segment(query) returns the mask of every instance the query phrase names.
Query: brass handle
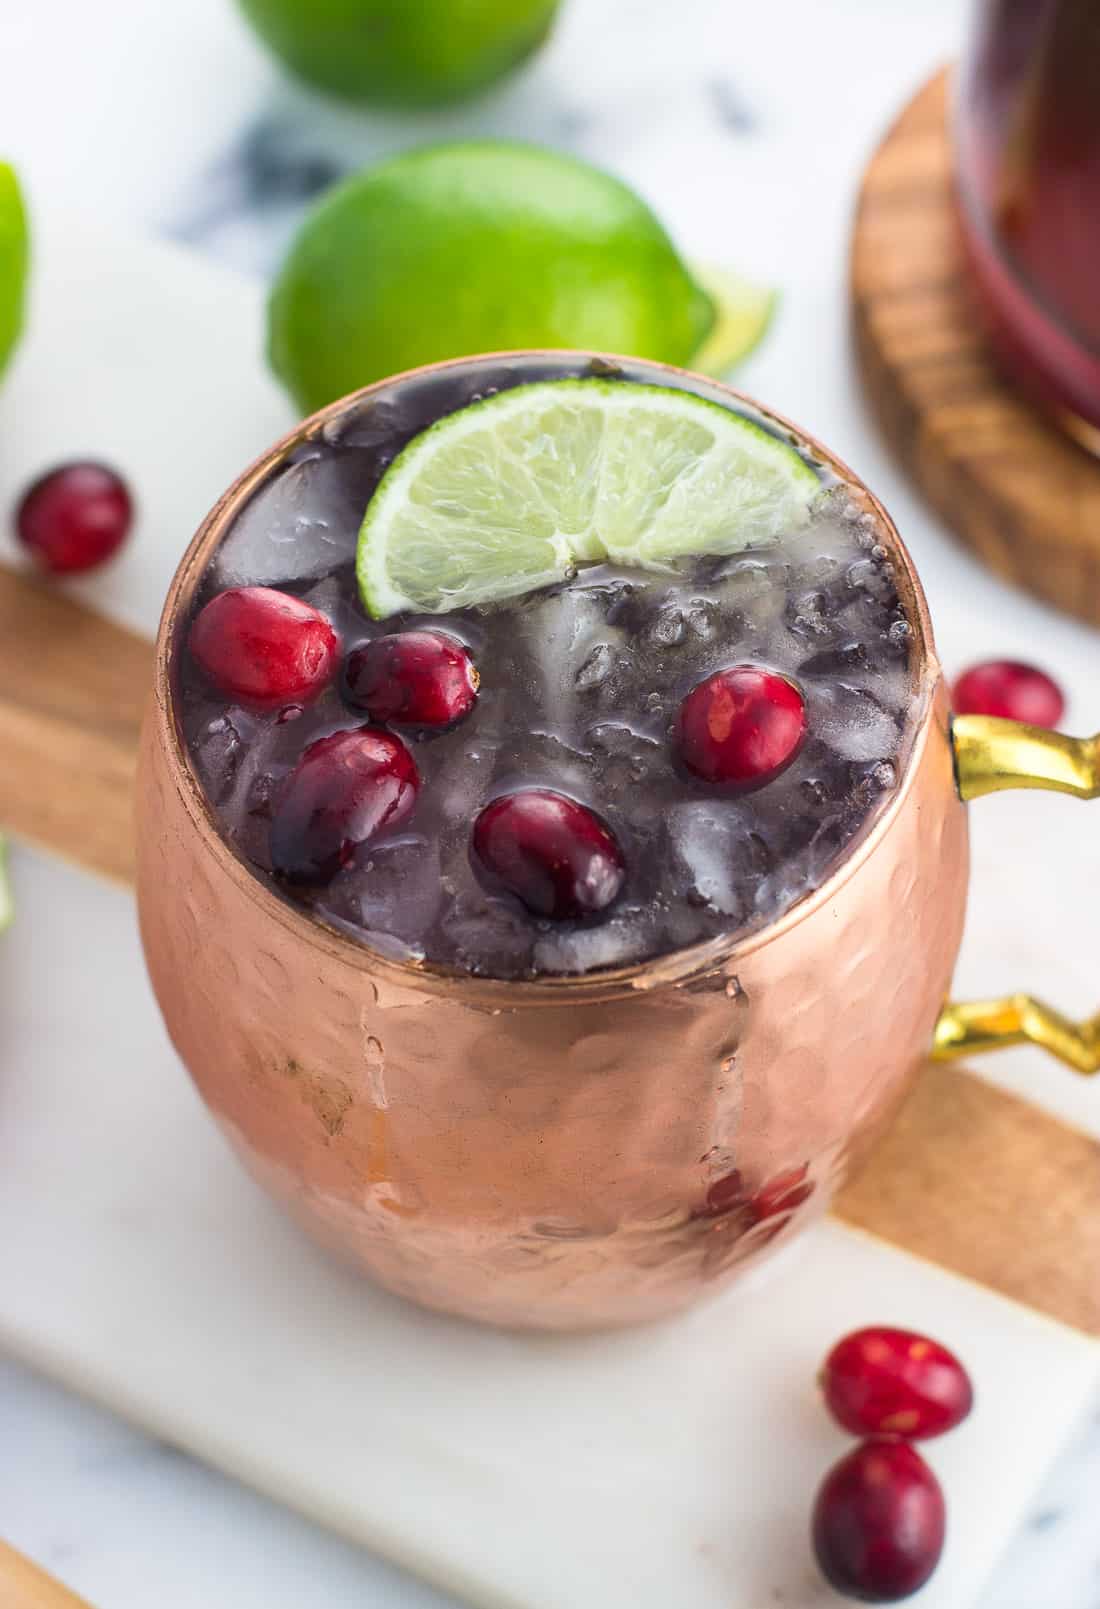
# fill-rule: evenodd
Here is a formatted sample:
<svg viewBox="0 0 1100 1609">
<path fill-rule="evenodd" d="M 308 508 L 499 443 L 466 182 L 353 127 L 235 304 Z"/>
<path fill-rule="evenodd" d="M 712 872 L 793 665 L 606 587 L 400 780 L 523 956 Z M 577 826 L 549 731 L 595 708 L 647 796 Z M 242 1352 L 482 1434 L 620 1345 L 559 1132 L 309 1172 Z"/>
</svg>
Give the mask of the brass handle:
<svg viewBox="0 0 1100 1609">
<path fill-rule="evenodd" d="M 0 1602 L 4 1609 L 91 1609 L 86 1600 L 77 1597 L 4 1542 L 0 1540 Z"/>
<path fill-rule="evenodd" d="M 1100 736 L 1081 739 L 1004 719 L 965 714 L 954 719 L 952 730 L 958 790 L 964 801 L 1006 789 L 1027 788 L 1061 791 L 1086 800 L 1100 797 Z M 1026 1042 L 1037 1044 L 1082 1075 L 1100 1072 L 1100 1014 L 1077 1024 L 1036 998 L 1022 993 L 990 1000 L 946 1003 L 934 1030 L 932 1054 L 937 1061 L 967 1056 Z"/>
</svg>

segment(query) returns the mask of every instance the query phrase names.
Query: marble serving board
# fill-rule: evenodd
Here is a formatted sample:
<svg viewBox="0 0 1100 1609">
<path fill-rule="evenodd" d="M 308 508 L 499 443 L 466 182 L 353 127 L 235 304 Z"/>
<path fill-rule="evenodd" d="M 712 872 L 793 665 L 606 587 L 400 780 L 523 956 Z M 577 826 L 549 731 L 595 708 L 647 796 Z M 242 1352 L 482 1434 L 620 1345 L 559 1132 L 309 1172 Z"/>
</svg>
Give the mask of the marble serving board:
<svg viewBox="0 0 1100 1609">
<path fill-rule="evenodd" d="M 978 1408 L 966 1427 L 931 1452 L 949 1493 L 951 1532 L 943 1566 L 920 1602 L 943 1609 L 968 1605 L 1100 1375 L 1100 1350 L 1078 1333 L 836 1223 L 827 1223 L 747 1284 L 677 1322 L 624 1335 L 554 1340 L 490 1333 L 411 1309 L 324 1260 L 239 1173 L 199 1105 L 164 1036 L 143 972 L 130 894 L 24 847 L 13 854 L 19 918 L 0 958 L 0 1344 L 241 1479 L 487 1609 L 732 1609 L 806 1609 L 832 1600 L 813 1570 L 806 1539 L 808 1508 L 820 1473 L 845 1444 L 821 1411 L 812 1380 L 822 1353 L 843 1330 L 872 1320 L 914 1324 L 941 1336 L 965 1355 L 978 1384 Z M 86 602 L 149 633 L 171 571 L 197 519 L 236 471 L 291 421 L 262 364 L 259 290 L 169 248 L 116 241 L 39 217 L 35 326 L 0 401 L 0 500 L 42 466 L 79 452 L 107 455 L 131 474 L 142 505 L 136 538 L 118 565 L 76 589 Z M 1084 1009 L 1091 947 L 1037 891 L 994 878 L 1024 821 L 993 804 L 985 848 L 978 828 L 980 903 L 964 971 L 971 986 L 1042 981 L 1057 938 L 1062 1004 Z M 1086 693 L 1087 637 L 975 573 L 914 516 L 944 643 L 1035 652 Z M 745 382 L 797 413 L 797 311 Z M 1009 1066 L 1009 1079 L 1040 1078 L 1064 1113 L 1100 1128 L 1070 1076 L 1030 1055 Z M 848 404 L 807 390 L 804 423 L 828 438 L 863 436 Z M 893 478 L 867 437 L 843 445 L 895 506 Z M 1035 844 L 1053 878 L 1071 873 L 1067 830 Z M 1072 807 L 1060 817 L 1065 829 L 1085 826 Z M 1038 904 L 1020 921 L 1015 905 L 1034 894 Z"/>
</svg>

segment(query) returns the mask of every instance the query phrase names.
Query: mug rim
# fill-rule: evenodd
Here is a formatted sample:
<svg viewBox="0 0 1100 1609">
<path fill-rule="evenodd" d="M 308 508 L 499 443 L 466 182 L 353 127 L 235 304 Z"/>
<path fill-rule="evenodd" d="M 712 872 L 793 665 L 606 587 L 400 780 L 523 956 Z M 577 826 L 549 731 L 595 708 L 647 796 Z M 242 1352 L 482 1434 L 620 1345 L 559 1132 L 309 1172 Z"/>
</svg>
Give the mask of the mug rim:
<svg viewBox="0 0 1100 1609">
<path fill-rule="evenodd" d="M 451 995 L 461 991 L 473 1006 L 551 1005 L 578 998 L 605 1001 L 680 986 L 719 970 L 733 975 L 742 959 L 774 941 L 829 902 L 883 841 L 904 808 L 934 720 L 935 688 L 941 674 L 926 597 L 915 566 L 888 510 L 859 476 L 812 435 L 746 393 L 682 366 L 586 349 L 537 348 L 478 354 L 425 364 L 383 378 L 335 400 L 300 421 L 240 473 L 204 517 L 179 560 L 166 596 L 155 641 L 152 707 L 156 740 L 164 745 L 169 776 L 187 816 L 224 876 L 302 943 L 326 953 L 340 964 L 419 991 Z M 501 364 L 521 358 L 585 360 L 600 366 L 641 365 L 665 375 L 704 383 L 780 430 L 853 489 L 878 524 L 898 570 L 898 589 L 914 627 L 910 687 L 923 701 L 891 800 L 852 837 L 826 878 L 773 921 L 747 934 L 720 934 L 661 955 L 581 974 L 550 974 L 533 978 L 494 978 L 421 958 L 391 956 L 278 895 L 233 849 L 220 830 L 186 748 L 176 710 L 171 671 L 178 633 L 212 554 L 237 513 L 287 455 L 322 432 L 328 423 L 355 405 L 402 382 L 427 375 Z"/>
</svg>

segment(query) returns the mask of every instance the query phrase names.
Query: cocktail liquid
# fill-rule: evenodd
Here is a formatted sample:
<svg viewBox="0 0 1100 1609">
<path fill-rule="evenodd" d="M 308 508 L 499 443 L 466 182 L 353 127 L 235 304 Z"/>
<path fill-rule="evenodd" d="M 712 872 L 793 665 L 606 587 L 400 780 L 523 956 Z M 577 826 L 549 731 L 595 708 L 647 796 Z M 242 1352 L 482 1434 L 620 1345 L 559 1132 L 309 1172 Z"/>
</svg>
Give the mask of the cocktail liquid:
<svg viewBox="0 0 1100 1609">
<path fill-rule="evenodd" d="M 672 574 L 589 564 L 558 586 L 501 604 L 444 615 L 368 620 L 357 597 L 353 553 L 364 508 L 385 467 L 413 434 L 472 398 L 472 387 L 443 373 L 406 383 L 397 400 L 353 405 L 315 441 L 296 449 L 242 510 L 201 582 L 195 613 L 227 588 L 261 585 L 314 605 L 338 633 L 344 668 L 313 701 L 263 711 L 226 699 L 182 644 L 176 669 L 185 742 L 222 833 L 257 875 L 313 914 L 383 952 L 500 978 L 579 973 L 632 963 L 725 934 L 748 932 L 773 922 L 826 878 L 854 837 L 891 798 L 904 762 L 913 712 L 912 633 L 875 520 L 827 476 L 811 523 L 768 545 L 726 558 L 697 558 Z M 317 875 L 285 875 L 288 782 L 310 744 L 370 719 L 348 696 L 348 655 L 368 641 L 425 628 L 466 648 L 476 672 L 476 701 L 453 725 L 429 728 L 394 720 L 380 723 L 411 753 L 420 780 L 411 813 Z M 552 915 L 487 874 L 473 843 L 475 825 L 493 800 L 534 788 L 580 803 L 619 850 L 613 896 L 597 909 Z M 733 665 L 768 670 L 793 684 L 804 706 L 805 732 L 794 758 L 761 786 L 716 786 L 683 763 L 683 702 L 700 683 Z M 541 375 L 502 366 L 492 390 L 555 373 L 546 365 Z"/>
</svg>

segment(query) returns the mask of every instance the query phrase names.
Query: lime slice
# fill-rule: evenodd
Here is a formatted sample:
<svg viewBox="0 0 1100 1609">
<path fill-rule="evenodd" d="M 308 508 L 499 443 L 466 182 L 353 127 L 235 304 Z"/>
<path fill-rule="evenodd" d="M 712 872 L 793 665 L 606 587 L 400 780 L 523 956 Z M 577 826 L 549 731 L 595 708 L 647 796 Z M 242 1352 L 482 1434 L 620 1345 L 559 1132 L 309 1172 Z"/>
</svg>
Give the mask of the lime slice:
<svg viewBox="0 0 1100 1609">
<path fill-rule="evenodd" d="M 14 906 L 7 874 L 7 847 L 5 837 L 0 833 L 0 934 L 11 924 L 14 917 Z"/>
<path fill-rule="evenodd" d="M 377 619 L 405 610 L 433 613 L 507 599 L 566 578 L 579 562 L 605 560 L 661 571 L 690 555 L 729 554 L 803 524 L 820 483 L 813 470 L 792 447 L 745 418 L 681 390 L 592 378 L 535 383 L 511 389 L 445 417 L 411 441 L 388 468 L 367 508 L 359 538 L 356 570 L 365 610 Z"/>
<path fill-rule="evenodd" d="M 692 366 L 702 372 L 719 378 L 727 374 L 755 350 L 769 327 L 779 300 L 778 294 L 774 289 L 763 287 L 728 270 L 695 267 L 693 271 L 696 280 L 711 297 L 716 313 L 714 324 L 692 361 Z"/>
</svg>

